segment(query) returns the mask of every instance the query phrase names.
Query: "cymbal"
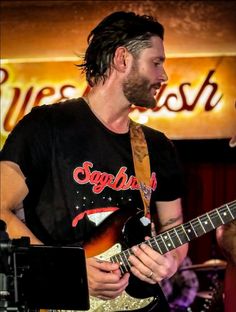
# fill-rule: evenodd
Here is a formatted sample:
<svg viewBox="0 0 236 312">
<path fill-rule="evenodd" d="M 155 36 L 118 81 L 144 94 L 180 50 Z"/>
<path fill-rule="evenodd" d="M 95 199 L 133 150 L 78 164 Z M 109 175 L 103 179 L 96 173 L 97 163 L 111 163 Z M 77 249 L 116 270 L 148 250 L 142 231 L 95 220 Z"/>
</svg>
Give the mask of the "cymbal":
<svg viewBox="0 0 236 312">
<path fill-rule="evenodd" d="M 199 291 L 201 292 L 197 292 L 196 296 L 201 298 L 208 299 L 212 299 L 213 297 L 213 291 Z"/>
<path fill-rule="evenodd" d="M 195 264 L 187 266 L 180 268 L 180 271 L 189 270 L 201 271 L 218 270 L 223 270 L 226 268 L 227 262 L 223 260 L 217 259 L 211 259 L 199 264 Z"/>
</svg>

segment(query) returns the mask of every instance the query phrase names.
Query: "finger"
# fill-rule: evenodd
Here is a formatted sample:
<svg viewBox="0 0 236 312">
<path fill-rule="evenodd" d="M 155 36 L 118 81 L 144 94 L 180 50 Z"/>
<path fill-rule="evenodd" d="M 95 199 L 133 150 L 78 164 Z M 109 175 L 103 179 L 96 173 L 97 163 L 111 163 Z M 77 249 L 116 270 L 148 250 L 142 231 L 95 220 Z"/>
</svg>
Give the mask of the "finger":
<svg viewBox="0 0 236 312">
<path fill-rule="evenodd" d="M 128 282 L 130 274 L 128 273 L 127 273 L 121 278 L 117 278 L 117 276 L 114 277 L 115 274 L 111 273 L 105 273 L 106 277 L 105 275 L 102 281 L 97 287 L 98 290 L 119 291 L 122 289 L 124 289 L 128 284 Z M 110 275 L 110 278 L 107 276 Z"/>
<path fill-rule="evenodd" d="M 114 271 L 119 269 L 119 265 L 118 263 L 114 263 L 107 261 L 102 261 L 96 258 L 91 258 L 87 259 L 87 262 L 96 268 L 103 271 L 109 272 Z"/>
<path fill-rule="evenodd" d="M 148 275 L 150 272 L 150 270 L 153 271 L 155 267 L 158 262 L 158 256 L 156 260 L 156 261 L 152 258 L 156 257 L 153 255 L 153 251 L 150 247 L 145 245 L 146 244 L 141 244 L 141 246 L 140 247 L 134 246 L 132 249 L 133 252 L 135 257 L 134 258 L 130 256 L 130 259 L 131 263 L 138 267 L 142 272 L 144 275 Z"/>
<path fill-rule="evenodd" d="M 161 265 L 165 264 L 166 260 L 165 257 L 166 259 L 165 255 L 162 255 L 146 244 L 142 244 L 141 243 L 140 248 L 144 253 L 156 263 L 159 263 L 157 264 Z M 142 256 L 142 254 L 139 255 Z"/>
<path fill-rule="evenodd" d="M 133 255 L 129 257 L 129 260 L 132 265 L 131 268 L 131 272 L 136 276 L 139 278 L 144 281 L 149 281 L 150 283 L 152 270 L 143 263 L 140 259 Z"/>
<path fill-rule="evenodd" d="M 122 275 L 120 269 L 116 270 L 113 270 L 112 273 L 115 274 L 116 274 L 120 279 Z"/>
<path fill-rule="evenodd" d="M 105 263 L 100 263 L 97 268 L 102 271 L 105 272 L 109 273 L 112 272 L 118 272 L 118 269 L 120 272 L 119 268 L 119 264 L 115 263 L 117 264 L 115 264 L 108 262 L 103 262 Z"/>
<path fill-rule="evenodd" d="M 158 264 L 157 259 L 156 261 L 152 259 L 149 255 L 140 248 L 136 247 L 133 248 L 134 251 L 134 255 L 129 258 L 130 263 L 133 265 L 132 269 L 132 273 L 142 280 L 146 281 L 151 282 L 151 280 L 156 282 L 162 280 L 165 276 L 167 271 L 165 266 L 163 265 Z M 149 247 L 144 246 L 144 250 L 150 249 Z M 157 252 L 157 256 L 156 259 L 160 258 L 158 253 Z M 150 273 L 153 272 L 153 273 L 150 279 Z M 154 258 L 156 257 L 152 255 L 153 259 Z"/>
<path fill-rule="evenodd" d="M 121 294 L 126 288 L 127 287 L 130 274 L 128 273 L 126 273 L 120 280 L 118 283 L 114 284 L 105 284 L 101 285 L 101 289 L 97 288 L 95 291 L 93 288 L 93 296 L 95 296 L 99 298 L 104 300 L 111 299 L 115 298 Z"/>
<path fill-rule="evenodd" d="M 142 243 L 140 246 L 140 248 L 146 252 L 147 253 L 151 255 L 155 255 L 156 259 L 160 262 L 161 262 L 161 263 L 165 261 L 165 255 L 162 254 L 148 245 L 149 244 Z"/>
<path fill-rule="evenodd" d="M 94 289 L 96 289 L 100 290 L 105 289 L 105 290 L 110 289 L 114 290 L 118 289 L 120 284 L 119 284 L 122 279 L 121 280 L 120 274 L 109 272 L 101 271 L 96 269 L 94 270 L 90 270 L 90 272 L 88 272 L 88 282 L 90 286 Z"/>
<path fill-rule="evenodd" d="M 150 275 L 151 271 L 149 269 L 149 273 L 147 275 L 142 272 L 139 270 L 134 266 L 133 265 L 130 269 L 131 271 L 136 277 L 145 282 L 147 282 L 151 284 L 156 284 L 156 280 L 152 279 L 153 275 L 154 274 Z"/>
<path fill-rule="evenodd" d="M 168 254 L 162 255 L 153 250 L 148 246 L 142 244 L 140 247 L 141 250 L 144 251 L 145 255 L 140 255 L 140 258 L 145 264 L 148 268 L 155 273 L 154 277 L 152 277 L 152 279 L 160 281 L 161 280 L 169 275 L 168 273 L 171 269 L 171 265 L 173 265 L 173 258 L 172 254 Z M 146 258 L 145 254 L 146 256 L 147 254 L 148 258 Z"/>
</svg>

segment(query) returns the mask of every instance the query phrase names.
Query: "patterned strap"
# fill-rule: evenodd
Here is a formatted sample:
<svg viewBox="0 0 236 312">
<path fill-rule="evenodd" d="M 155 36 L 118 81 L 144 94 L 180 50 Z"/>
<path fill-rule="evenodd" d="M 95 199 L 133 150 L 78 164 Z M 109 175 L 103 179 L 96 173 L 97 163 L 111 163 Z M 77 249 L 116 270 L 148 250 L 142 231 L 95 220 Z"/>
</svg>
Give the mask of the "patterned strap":
<svg viewBox="0 0 236 312">
<path fill-rule="evenodd" d="M 140 191 L 144 206 L 144 215 L 150 219 L 150 202 L 152 189 L 150 185 L 151 177 L 150 161 L 149 156 L 147 144 L 141 125 L 136 123 L 131 120 L 130 125 L 130 134 L 132 151 L 135 173 L 136 177 L 140 186 Z"/>
</svg>

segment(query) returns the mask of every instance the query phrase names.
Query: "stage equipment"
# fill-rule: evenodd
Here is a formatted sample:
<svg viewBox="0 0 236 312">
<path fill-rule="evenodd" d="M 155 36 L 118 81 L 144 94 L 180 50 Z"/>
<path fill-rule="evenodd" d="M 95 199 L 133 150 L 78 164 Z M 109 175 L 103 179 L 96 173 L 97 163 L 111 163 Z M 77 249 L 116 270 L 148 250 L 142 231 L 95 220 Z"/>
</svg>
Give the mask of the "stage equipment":
<svg viewBox="0 0 236 312">
<path fill-rule="evenodd" d="M 29 237 L 23 237 L 19 239 L 0 241 L 0 312 L 32 312 L 41 309 L 59 310 L 63 309 L 68 310 L 89 310 L 89 300 L 85 256 L 84 251 L 82 247 L 59 247 L 40 245 L 30 245 Z"/>
<path fill-rule="evenodd" d="M 180 271 L 190 270 L 199 271 L 212 271 L 225 270 L 227 265 L 227 262 L 223 260 L 217 259 L 211 259 L 209 260 L 199 264 L 195 264 L 188 266 L 187 266 L 180 268 Z"/>
</svg>

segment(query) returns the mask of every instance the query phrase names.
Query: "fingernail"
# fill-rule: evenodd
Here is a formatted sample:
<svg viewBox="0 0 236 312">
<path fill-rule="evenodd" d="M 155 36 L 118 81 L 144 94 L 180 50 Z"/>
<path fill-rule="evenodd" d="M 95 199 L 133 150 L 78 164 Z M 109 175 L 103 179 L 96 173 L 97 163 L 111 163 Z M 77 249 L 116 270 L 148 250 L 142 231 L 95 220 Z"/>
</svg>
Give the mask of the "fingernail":
<svg viewBox="0 0 236 312">
<path fill-rule="evenodd" d="M 147 245 L 146 247 L 146 244 L 142 244 L 139 246 L 143 249 L 146 249 Z"/>
</svg>

